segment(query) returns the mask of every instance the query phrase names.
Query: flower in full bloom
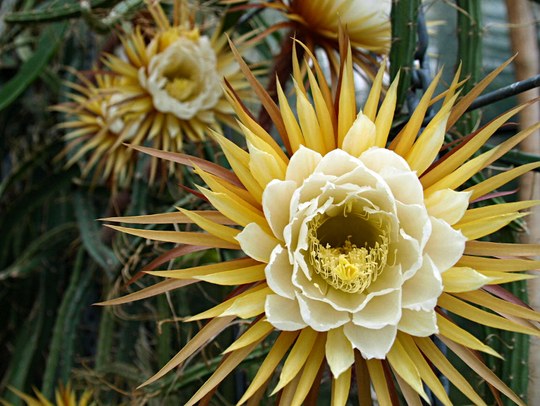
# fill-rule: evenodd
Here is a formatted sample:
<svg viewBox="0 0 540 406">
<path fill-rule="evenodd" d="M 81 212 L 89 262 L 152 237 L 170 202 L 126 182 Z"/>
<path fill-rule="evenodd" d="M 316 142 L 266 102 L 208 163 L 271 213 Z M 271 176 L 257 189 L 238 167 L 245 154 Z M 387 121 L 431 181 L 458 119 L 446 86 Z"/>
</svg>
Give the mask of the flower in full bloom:
<svg viewBox="0 0 540 406">
<path fill-rule="evenodd" d="M 72 130 L 65 136 L 72 141 L 69 149 L 79 144 L 84 144 L 74 157 L 78 158 L 87 153 L 91 154 L 87 165 L 90 169 L 97 165 L 106 168 L 106 172 L 96 171 L 105 178 L 121 179 L 123 185 L 129 184 L 133 170 L 132 166 L 125 167 L 126 159 L 117 159 L 118 155 L 133 158 L 134 153 L 126 153 L 124 143 L 135 145 L 147 145 L 172 151 L 182 151 L 184 140 L 199 141 L 205 139 L 208 129 L 219 130 L 223 123 L 234 127 L 233 112 L 222 90 L 223 78 L 236 88 L 244 95 L 248 95 L 248 86 L 227 44 L 227 38 L 217 27 L 210 37 L 201 32 L 200 27 L 194 25 L 195 17 L 188 15 L 176 16 L 172 24 L 158 2 L 149 2 L 148 9 L 153 18 L 151 27 L 136 25 L 132 33 L 121 37 L 122 46 L 119 55 L 106 54 L 103 60 L 109 71 L 101 71 L 99 76 L 108 76 L 106 83 L 98 78 L 96 86 L 86 81 L 81 85 L 71 84 L 79 93 L 71 96 L 73 102 L 58 107 L 75 119 L 64 125 Z M 157 161 L 153 160 L 150 179 L 154 179 Z"/>
<path fill-rule="evenodd" d="M 153 382 L 179 365 L 237 318 L 251 320 L 250 326 L 226 351 L 221 365 L 189 401 L 191 406 L 211 391 L 263 341 L 272 340 L 272 347 L 239 403 L 261 394 L 274 372 L 281 371 L 271 394 L 281 392 L 281 403 L 300 405 L 317 385 L 326 364 L 332 378 L 332 405 L 345 405 L 349 395 L 353 368 L 357 377 L 359 397 L 371 401 L 370 382 L 380 404 L 391 404 L 394 388 L 390 375 L 394 377 L 408 404 L 420 404 L 420 398 L 428 399 L 424 385 L 446 406 L 452 402 L 431 367 L 436 368 L 474 404 L 486 404 L 431 339 L 435 336 L 491 385 L 519 404 L 523 403 L 472 351 L 499 355 L 455 322 L 456 315 L 479 324 L 539 336 L 540 330 L 529 321 L 540 321 L 540 314 L 520 304 L 500 284 L 529 278 L 517 271 L 536 269 L 540 263 L 525 256 L 539 253 L 538 245 L 502 244 L 480 240 L 526 214 L 520 211 L 536 205 L 537 200 L 475 207 L 473 202 L 527 171 L 540 167 L 538 162 L 516 168 L 473 185 L 464 183 L 536 130 L 540 124 L 524 130 L 489 151 L 477 155 L 478 150 L 503 123 L 526 106 L 519 106 L 490 122 L 445 153 L 445 134 L 504 65 L 477 85 L 469 94 L 459 98 L 459 72 L 445 94 L 433 97 L 441 74 L 435 78 L 406 125 L 391 141 L 389 135 L 395 110 L 398 77 L 382 98 L 383 67 L 379 72 L 362 110 L 356 108 L 351 50 L 344 47 L 339 88 L 332 92 L 315 58 L 305 67 L 307 78 L 295 71 L 296 115 L 282 89 L 278 86 L 279 106 L 273 103 L 245 65 L 241 65 L 273 121 L 283 143 L 284 149 L 254 120 L 231 88 L 226 93 L 240 120 L 247 151 L 216 132 L 215 136 L 230 164 L 232 171 L 203 160 L 145 148 L 150 154 L 194 167 L 207 186 L 198 189 L 216 209 L 108 219 L 128 223 L 196 223 L 204 232 L 157 231 L 111 226 L 121 231 L 145 238 L 209 248 L 239 249 L 245 257 L 224 262 L 184 269 L 149 272 L 167 279 L 160 284 L 105 303 L 120 304 L 202 281 L 236 287 L 224 302 L 189 319 L 210 320 L 174 358 L 146 383 Z M 420 132 L 427 109 L 435 99 L 444 101 L 438 112 Z"/>
</svg>

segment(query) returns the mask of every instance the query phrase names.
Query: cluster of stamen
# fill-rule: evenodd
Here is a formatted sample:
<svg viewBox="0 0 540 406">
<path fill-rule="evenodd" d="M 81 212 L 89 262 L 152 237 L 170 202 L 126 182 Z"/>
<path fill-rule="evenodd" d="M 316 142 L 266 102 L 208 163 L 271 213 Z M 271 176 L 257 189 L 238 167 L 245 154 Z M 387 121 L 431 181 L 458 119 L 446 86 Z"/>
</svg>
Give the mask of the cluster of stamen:
<svg viewBox="0 0 540 406">
<path fill-rule="evenodd" d="M 317 230 L 324 221 L 322 215 L 315 218 L 310 222 L 308 235 L 310 252 L 309 259 L 314 271 L 322 277 L 331 286 L 342 291 L 350 293 L 363 292 L 377 279 L 386 264 L 389 248 L 388 232 L 381 228 L 377 240 L 369 246 L 367 242 L 360 247 L 351 242 L 351 234 L 346 238 L 340 246 L 333 247 L 328 243 L 322 244 L 317 235 Z"/>
</svg>

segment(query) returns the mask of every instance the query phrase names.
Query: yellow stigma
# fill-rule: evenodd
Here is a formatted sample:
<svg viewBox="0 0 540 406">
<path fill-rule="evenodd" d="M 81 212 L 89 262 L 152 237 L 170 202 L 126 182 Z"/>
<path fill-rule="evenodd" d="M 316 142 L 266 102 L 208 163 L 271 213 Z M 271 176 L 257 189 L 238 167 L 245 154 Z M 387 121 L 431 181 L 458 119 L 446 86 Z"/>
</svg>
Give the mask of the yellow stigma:
<svg viewBox="0 0 540 406">
<path fill-rule="evenodd" d="M 362 292 L 370 286 L 377 278 L 386 264 L 388 252 L 388 240 L 387 233 L 381 230 L 377 241 L 368 246 L 367 241 L 362 248 L 351 242 L 352 235 L 348 235 L 341 245 L 332 247 L 330 243 L 322 244 L 317 235 L 317 229 L 328 219 L 321 219 L 325 215 L 317 217 L 310 222 L 308 235 L 310 246 L 310 261 L 315 272 L 321 276 L 331 286 L 342 291 L 350 293 Z M 357 232 L 362 233 L 361 228 Z"/>
</svg>

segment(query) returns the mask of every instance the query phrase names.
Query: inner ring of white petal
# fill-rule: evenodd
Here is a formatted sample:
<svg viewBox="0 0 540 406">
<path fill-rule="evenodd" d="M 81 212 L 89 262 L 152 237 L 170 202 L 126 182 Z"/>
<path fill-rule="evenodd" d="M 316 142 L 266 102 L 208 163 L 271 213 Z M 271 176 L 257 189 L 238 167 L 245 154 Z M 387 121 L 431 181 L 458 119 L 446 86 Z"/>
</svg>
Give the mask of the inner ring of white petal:
<svg viewBox="0 0 540 406">
<path fill-rule="evenodd" d="M 313 268 L 314 272 L 318 274 L 331 286 L 344 292 L 351 293 L 360 293 L 367 289 L 377 278 L 381 274 L 387 263 L 389 248 L 389 226 L 381 212 L 377 212 L 365 207 L 357 206 L 351 200 L 340 212 L 333 216 L 326 213 L 317 214 L 312 220 L 308 222 L 309 262 Z"/>
</svg>

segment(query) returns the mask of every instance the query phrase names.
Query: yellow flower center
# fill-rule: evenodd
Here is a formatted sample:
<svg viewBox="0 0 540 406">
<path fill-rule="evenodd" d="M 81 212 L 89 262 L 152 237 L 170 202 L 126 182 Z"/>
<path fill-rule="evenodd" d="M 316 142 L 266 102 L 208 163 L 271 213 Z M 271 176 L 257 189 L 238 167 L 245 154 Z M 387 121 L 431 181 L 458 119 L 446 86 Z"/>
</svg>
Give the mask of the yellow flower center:
<svg viewBox="0 0 540 406">
<path fill-rule="evenodd" d="M 189 78 L 181 77 L 177 77 L 170 81 L 169 81 L 165 87 L 170 96 L 177 99 L 177 100 L 184 101 L 188 100 L 194 93 L 197 87 L 197 83 Z"/>
<path fill-rule="evenodd" d="M 308 225 L 308 236 L 310 253 L 309 260 L 314 270 L 318 274 L 331 286 L 342 291 L 350 293 L 363 292 L 377 279 L 387 262 L 389 248 L 388 232 L 381 225 L 369 220 L 371 216 L 367 213 L 348 215 L 345 210 L 344 216 L 329 217 L 325 214 L 317 215 Z M 363 244 L 359 242 L 363 240 Z"/>
</svg>

